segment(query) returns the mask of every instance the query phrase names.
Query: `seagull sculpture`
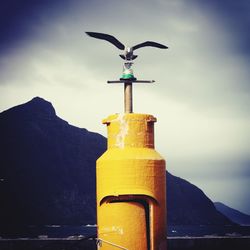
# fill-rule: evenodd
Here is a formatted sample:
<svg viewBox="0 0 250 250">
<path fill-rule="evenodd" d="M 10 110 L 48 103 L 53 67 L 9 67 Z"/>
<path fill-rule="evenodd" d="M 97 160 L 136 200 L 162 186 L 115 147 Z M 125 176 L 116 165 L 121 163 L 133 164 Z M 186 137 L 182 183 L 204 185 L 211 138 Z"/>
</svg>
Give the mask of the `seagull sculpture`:
<svg viewBox="0 0 250 250">
<path fill-rule="evenodd" d="M 159 43 L 158 43 L 151 41 L 147 41 L 136 45 L 131 47 L 128 47 L 123 44 L 117 39 L 113 36 L 108 34 L 93 32 L 86 32 L 89 36 L 95 38 L 105 40 L 111 43 L 119 49 L 122 50 L 124 50 L 124 54 L 121 54 L 120 57 L 125 60 L 127 61 L 131 61 L 137 58 L 137 55 L 134 55 L 133 52 L 135 50 L 144 47 L 151 46 L 149 47 L 154 47 L 162 49 L 168 49 L 168 47 Z"/>
<path fill-rule="evenodd" d="M 131 47 L 126 46 L 113 36 L 108 34 L 93 32 L 87 32 L 85 33 L 91 37 L 103 40 L 105 40 L 111 43 L 119 49 L 124 51 L 125 52 L 119 56 L 124 60 L 123 68 L 123 72 L 121 77 L 120 80 L 112 80 L 107 82 L 110 83 L 124 83 L 124 101 L 125 113 L 132 113 L 133 111 L 132 98 L 132 83 L 152 83 L 156 81 L 152 80 L 137 80 L 134 75 L 131 67 L 133 63 L 133 60 L 137 58 L 137 55 L 133 55 L 133 51 L 140 48 L 150 46 L 150 47 L 154 47 L 162 49 L 168 49 L 168 47 L 162 44 L 151 41 L 147 41 L 136 45 Z"/>
</svg>

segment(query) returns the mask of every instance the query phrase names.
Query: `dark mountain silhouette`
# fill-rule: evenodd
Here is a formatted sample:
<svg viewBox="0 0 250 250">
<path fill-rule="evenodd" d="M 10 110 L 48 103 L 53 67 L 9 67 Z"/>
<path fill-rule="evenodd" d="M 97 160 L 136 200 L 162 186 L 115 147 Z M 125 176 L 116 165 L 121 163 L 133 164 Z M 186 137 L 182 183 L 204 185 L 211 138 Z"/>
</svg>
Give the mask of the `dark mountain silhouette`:
<svg viewBox="0 0 250 250">
<path fill-rule="evenodd" d="M 232 224 L 230 220 L 226 216 L 222 215 L 218 210 L 217 212 L 213 203 L 203 192 L 203 191 L 194 185 L 183 179 L 172 175 L 168 172 L 167 179 L 167 193 L 168 221 L 170 225 L 215 225 Z"/>
<path fill-rule="evenodd" d="M 26 103 L 0 113 L 0 197 L 1 201 L 0 220 L 0 226 L 13 225 L 30 225 L 65 224 L 69 225 L 95 223 L 96 219 L 95 212 L 95 161 L 106 149 L 106 138 L 98 134 L 71 125 L 57 116 L 53 107 L 50 103 L 41 98 L 37 97 Z M 231 223 L 226 217 L 216 210 L 213 204 L 200 189 L 186 181 L 167 173 L 168 212 L 168 224 L 227 224 Z"/>
<path fill-rule="evenodd" d="M 95 160 L 106 150 L 106 140 L 103 136 L 70 125 L 65 121 L 57 117 L 52 104 L 38 97 L 25 104 L 10 109 L 0 114 L 0 136 L 1 140 L 0 145 L 0 178 L 1 206 L 0 219 L 1 223 L 26 224 L 67 224 L 90 223 L 95 221 Z"/>
<path fill-rule="evenodd" d="M 245 214 L 224 204 L 220 202 L 214 202 L 214 204 L 217 210 L 223 214 L 227 217 L 232 221 L 238 224 L 243 225 L 250 225 L 250 215 Z"/>
</svg>

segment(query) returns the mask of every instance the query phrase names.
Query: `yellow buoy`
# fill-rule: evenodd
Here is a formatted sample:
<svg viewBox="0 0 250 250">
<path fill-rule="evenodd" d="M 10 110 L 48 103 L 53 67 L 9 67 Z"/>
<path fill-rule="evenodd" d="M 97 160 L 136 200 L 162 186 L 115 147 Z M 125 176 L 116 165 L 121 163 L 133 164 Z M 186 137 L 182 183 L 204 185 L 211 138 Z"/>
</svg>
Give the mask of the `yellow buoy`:
<svg viewBox="0 0 250 250">
<path fill-rule="evenodd" d="M 102 122 L 107 125 L 108 131 L 108 149 L 97 161 L 97 219 L 99 244 L 98 248 L 102 250 L 108 249 L 109 250 L 125 249 L 134 250 L 151 250 L 166 249 L 166 176 L 165 161 L 154 148 L 154 122 L 157 120 L 152 115 L 129 113 L 111 115 Z"/>
</svg>

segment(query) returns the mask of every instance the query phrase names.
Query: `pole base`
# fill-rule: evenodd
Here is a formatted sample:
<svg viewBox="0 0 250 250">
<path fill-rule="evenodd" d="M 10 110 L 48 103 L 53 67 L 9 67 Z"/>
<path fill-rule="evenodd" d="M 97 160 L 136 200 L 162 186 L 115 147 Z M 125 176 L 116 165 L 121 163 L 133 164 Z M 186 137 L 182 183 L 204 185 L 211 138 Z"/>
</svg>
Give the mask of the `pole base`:
<svg viewBox="0 0 250 250">
<path fill-rule="evenodd" d="M 126 78 L 122 78 L 124 77 L 120 78 L 120 81 L 125 81 L 129 82 L 127 81 L 134 82 L 138 79 L 134 77 Z"/>
</svg>

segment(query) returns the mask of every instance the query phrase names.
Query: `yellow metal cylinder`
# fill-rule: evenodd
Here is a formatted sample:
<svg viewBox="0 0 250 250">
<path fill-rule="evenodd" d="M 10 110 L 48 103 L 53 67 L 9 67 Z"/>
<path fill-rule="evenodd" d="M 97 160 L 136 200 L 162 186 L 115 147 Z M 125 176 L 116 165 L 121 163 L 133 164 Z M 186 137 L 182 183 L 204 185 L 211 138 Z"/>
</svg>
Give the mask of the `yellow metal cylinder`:
<svg viewBox="0 0 250 250">
<path fill-rule="evenodd" d="M 115 250 L 119 249 L 140 250 L 151 250 L 166 249 L 166 176 L 165 161 L 154 148 L 154 123 L 156 120 L 152 115 L 128 113 L 111 115 L 102 122 L 107 125 L 108 131 L 108 149 L 97 161 L 97 216 L 99 247 L 100 250 Z"/>
</svg>

